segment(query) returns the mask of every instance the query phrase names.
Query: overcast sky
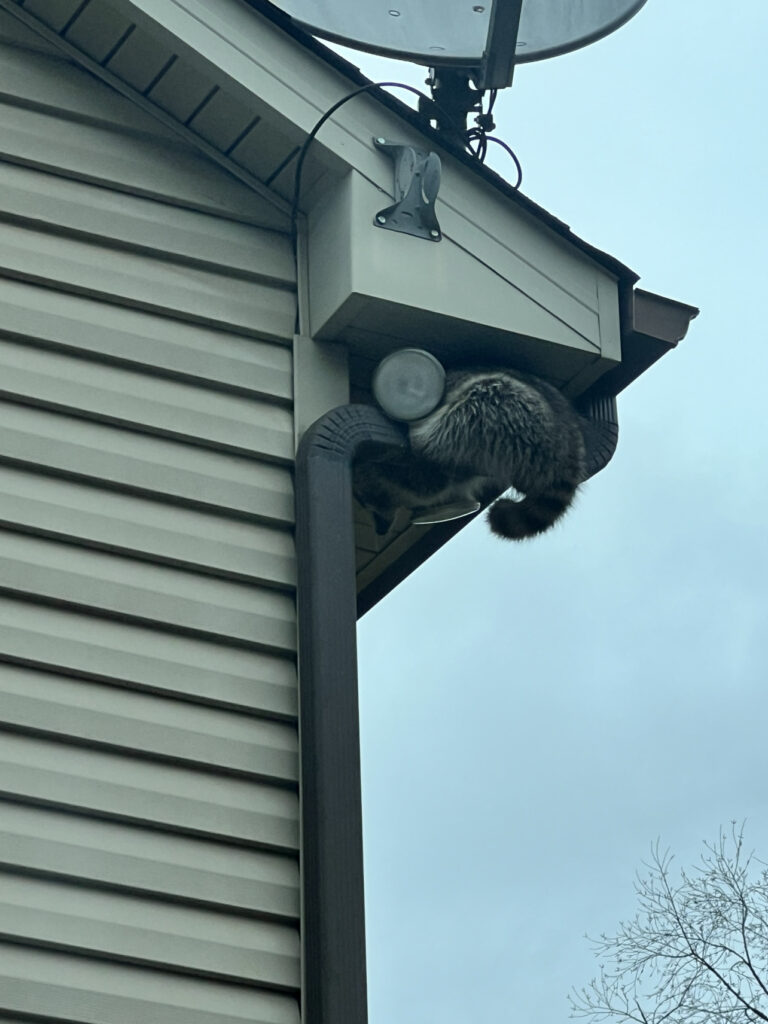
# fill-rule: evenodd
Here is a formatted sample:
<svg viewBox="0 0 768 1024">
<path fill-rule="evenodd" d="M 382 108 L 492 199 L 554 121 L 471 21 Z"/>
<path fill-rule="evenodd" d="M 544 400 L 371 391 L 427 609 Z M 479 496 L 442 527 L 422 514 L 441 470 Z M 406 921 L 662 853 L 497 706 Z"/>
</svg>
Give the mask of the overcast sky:
<svg viewBox="0 0 768 1024">
<path fill-rule="evenodd" d="M 517 150 L 525 170 L 524 191 L 581 235 L 641 273 L 641 286 L 702 308 L 685 341 L 620 397 L 621 440 L 613 463 L 585 488 L 564 525 L 525 546 L 493 540 L 481 522 L 474 523 L 364 619 L 359 629 L 371 1024 L 558 1024 L 568 1018 L 567 991 L 589 980 L 595 964 L 583 933 L 598 933 L 633 913 L 632 875 L 657 836 L 674 848 L 682 865 L 698 859 L 702 839 L 716 836 L 720 824 L 747 817 L 749 841 L 768 858 L 768 704 L 766 406 L 766 55 L 768 7 L 764 0 L 650 0 L 637 17 L 613 36 L 576 54 L 519 69 L 514 87 L 496 102 L 498 133 Z M 369 76 L 423 83 L 423 70 L 357 55 L 355 60 Z M 514 171 L 500 150 L 492 165 L 511 179 Z"/>
</svg>

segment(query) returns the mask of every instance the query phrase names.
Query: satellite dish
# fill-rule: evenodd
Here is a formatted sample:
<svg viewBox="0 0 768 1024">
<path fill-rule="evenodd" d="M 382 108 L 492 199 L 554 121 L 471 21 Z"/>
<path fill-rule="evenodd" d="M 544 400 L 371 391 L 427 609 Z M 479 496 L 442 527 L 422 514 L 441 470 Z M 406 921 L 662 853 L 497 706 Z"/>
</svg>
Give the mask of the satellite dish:
<svg viewBox="0 0 768 1024">
<path fill-rule="evenodd" d="M 511 86 L 516 66 L 570 52 L 605 37 L 626 23 L 644 6 L 646 0 L 272 0 L 283 12 L 309 32 L 351 47 L 428 66 L 432 100 L 422 96 L 418 111 L 452 144 L 470 152 L 482 162 L 485 158 L 488 140 L 499 143 L 513 155 L 518 168 L 518 188 L 521 180 L 520 163 L 503 141 L 489 134 L 495 126 L 491 114 L 497 90 Z M 482 109 L 485 91 L 490 91 L 487 109 Z M 472 112 L 476 127 L 468 128 L 466 122 Z"/>
<path fill-rule="evenodd" d="M 563 54 L 597 41 L 620 27 L 639 11 L 646 0 L 277 0 L 281 9 L 310 32 L 358 49 L 434 67 L 463 67 L 477 69 L 476 81 L 479 88 L 502 88 L 511 84 L 514 66 Z"/>
</svg>

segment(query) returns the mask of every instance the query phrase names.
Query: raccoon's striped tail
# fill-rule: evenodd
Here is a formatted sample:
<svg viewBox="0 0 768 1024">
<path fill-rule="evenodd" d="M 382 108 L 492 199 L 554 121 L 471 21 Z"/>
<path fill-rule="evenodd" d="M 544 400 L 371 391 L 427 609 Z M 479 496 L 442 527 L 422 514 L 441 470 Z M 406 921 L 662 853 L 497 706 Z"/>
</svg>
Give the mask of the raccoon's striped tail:
<svg viewBox="0 0 768 1024">
<path fill-rule="evenodd" d="M 498 499 L 490 508 L 487 514 L 487 518 L 491 531 L 499 537 L 515 540 L 522 540 L 545 532 L 565 513 L 572 503 L 578 484 L 561 479 L 541 493 L 528 495 L 519 502 L 503 497 Z"/>
</svg>

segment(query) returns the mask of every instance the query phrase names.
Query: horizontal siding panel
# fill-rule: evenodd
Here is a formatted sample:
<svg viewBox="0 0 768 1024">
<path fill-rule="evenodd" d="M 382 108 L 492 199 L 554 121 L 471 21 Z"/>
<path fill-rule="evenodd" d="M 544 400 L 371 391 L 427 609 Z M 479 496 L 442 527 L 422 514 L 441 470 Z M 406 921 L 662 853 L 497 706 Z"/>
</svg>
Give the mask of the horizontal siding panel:
<svg viewBox="0 0 768 1024">
<path fill-rule="evenodd" d="M 56 881 L 0 873 L 0 936 L 8 940 L 70 949 L 79 953 L 120 959 L 198 974 L 223 976 L 229 979 L 296 990 L 299 985 L 299 937 L 296 928 L 204 909 L 107 892 L 85 889 Z"/>
<path fill-rule="evenodd" d="M 211 635 L 218 638 L 292 652 L 296 646 L 294 601 L 290 596 L 262 588 L 203 576 L 181 570 L 140 563 L 133 560 L 7 531 L 0 531 L 0 589 L 65 604 Z"/>
<path fill-rule="evenodd" d="M 80 742 L 115 748 L 202 766 L 288 782 L 297 782 L 298 741 L 295 727 L 216 709 L 75 680 L 0 663 L 0 720 L 4 726 Z"/>
<path fill-rule="evenodd" d="M 203 155 L 173 141 L 131 136 L 99 126 L 72 121 L 38 111 L 0 103 L 0 158 L 64 176 L 187 207 L 276 230 L 288 230 L 288 218 L 277 211 L 251 189 L 224 173 Z"/>
<path fill-rule="evenodd" d="M 69 907 L 61 913 L 13 906 L 2 900 L 2 881 L 0 877 L 0 906 L 2 913 L 0 935 L 4 940 L 69 951 L 86 956 L 125 961 L 150 966 L 167 971 L 175 971 L 291 990 L 299 987 L 298 959 L 266 951 L 157 932 L 148 927 L 128 927 L 115 921 L 102 922 L 75 917 Z"/>
<path fill-rule="evenodd" d="M 135 429 L 153 431 L 242 453 L 292 461 L 294 447 L 292 414 L 289 409 L 237 395 L 203 390 L 185 382 L 159 378 L 121 367 L 100 364 L 18 343 L 0 339 L 0 395 L 19 401 L 39 403 L 46 406 L 101 418 L 109 422 L 130 425 Z"/>
<path fill-rule="evenodd" d="M 0 225 L 0 270 L 11 276 L 114 302 L 271 338 L 292 339 L 295 319 L 295 299 L 291 292 L 253 281 L 245 281 L 220 273 L 213 273 L 190 266 L 184 266 L 134 253 L 116 250 L 91 243 L 31 230 L 7 223 Z"/>
<path fill-rule="evenodd" d="M 2 943 L 0 947 L 0 1012 L 23 1014 L 60 1024 L 164 1024 L 299 1024 L 298 1002 L 294 997 L 239 985 L 221 983 L 180 975 L 170 975 L 149 969 L 88 960 L 63 953 Z"/>
<path fill-rule="evenodd" d="M 118 754 L 92 750 L 6 732 L 0 747 L 0 793 L 7 799 L 81 811 L 112 819 L 123 819 L 138 824 L 292 852 L 298 848 L 298 805 L 296 793 L 270 785 L 166 764 L 158 764 Z"/>
<path fill-rule="evenodd" d="M 77 880 L 81 884 L 216 906 L 222 909 L 293 920 L 299 917 L 299 881 L 297 858 L 195 838 L 60 812 L 40 806 L 6 803 L 1 808 L 3 827 L 0 831 L 0 864 L 7 869 Z"/>
<path fill-rule="evenodd" d="M 294 454 L 291 351 L 295 314 L 294 266 L 285 215 L 137 107 L 67 62 L 30 51 L 4 52 L 0 41 L 0 301 L 6 312 L 0 328 L 0 637 L 0 1018 L 84 1024 L 299 1024 L 300 932 L 298 753 L 292 463 Z M 103 20 L 103 4 L 80 1 L 56 30 L 142 88 L 171 63 L 139 29 L 114 46 L 131 25 L 124 17 Z M 189 116 L 206 98 L 210 84 L 188 80 Z M 45 18 L 55 24 L 68 0 L 45 0 Z M 25 13 L 43 13 L 38 0 L 26 0 Z M 152 97 L 164 104 L 163 79 Z"/>
<path fill-rule="evenodd" d="M 211 329 L 136 310 L 104 303 L 5 278 L 0 280 L 0 300 L 3 310 L 0 332 L 54 347 L 142 368 L 166 375 L 186 378 L 206 387 L 214 385 L 252 392 L 254 396 L 276 398 L 288 402 L 292 396 L 291 352 L 288 347 Z"/>
<path fill-rule="evenodd" d="M 9 467 L 0 463 L 0 524 L 61 540 L 75 540 L 81 543 L 148 560 L 229 576 L 233 578 L 286 588 L 295 587 L 296 575 L 294 543 L 291 534 L 250 522 L 240 521 L 115 492 Z"/>
<path fill-rule="evenodd" d="M 128 100 L 92 76 L 85 75 L 79 67 L 65 59 L 52 60 L 44 55 L 21 52 L 12 46 L 1 45 L 0 50 L 0 93 L 6 101 L 32 106 L 42 110 L 104 126 L 104 129 L 119 128 L 123 131 L 165 137 L 159 125 Z"/>
<path fill-rule="evenodd" d="M 269 781 L 297 781 L 297 755 L 262 744 L 208 737 L 204 734 L 150 724 L 126 721 L 115 715 L 67 707 L 50 700 L 42 700 L 3 691 L 2 723 L 6 728 L 119 750 L 146 754 L 166 760 L 251 775 Z M 135 731 L 140 723 L 141 732 Z"/>
<path fill-rule="evenodd" d="M 137 688 L 252 712 L 264 712 L 285 718 L 294 718 L 297 712 L 297 689 L 295 664 L 292 659 L 208 642 L 193 637 L 170 634 L 128 623 L 93 617 L 62 608 L 19 601 L 0 594 L 0 658 L 49 670 Z"/>
<path fill-rule="evenodd" d="M 107 189 L 0 162 L 0 212 L 30 223 L 91 237 L 124 248 L 132 247 L 169 258 L 210 265 L 224 273 L 234 273 L 250 279 L 261 279 L 283 285 L 294 283 L 295 270 L 290 240 L 286 235 L 146 199 L 125 196 Z"/>
<path fill-rule="evenodd" d="M 288 469 L 245 458 L 120 429 L 104 423 L 95 423 L 42 409 L 0 402 L 0 458 L 30 466 L 91 480 L 106 486 L 134 490 L 151 495 L 160 495 L 188 503 L 286 523 L 294 521 L 294 503 L 292 479 Z"/>
</svg>

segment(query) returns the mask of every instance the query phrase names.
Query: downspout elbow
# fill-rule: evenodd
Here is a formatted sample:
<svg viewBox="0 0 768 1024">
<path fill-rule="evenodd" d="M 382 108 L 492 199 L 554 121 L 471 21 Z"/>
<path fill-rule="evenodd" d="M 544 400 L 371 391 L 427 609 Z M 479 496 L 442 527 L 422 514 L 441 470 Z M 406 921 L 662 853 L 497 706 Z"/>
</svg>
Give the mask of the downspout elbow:
<svg viewBox="0 0 768 1024">
<path fill-rule="evenodd" d="M 585 446 L 585 475 L 583 479 L 587 480 L 602 470 L 610 461 L 616 450 L 619 434 L 617 402 L 615 396 L 600 396 L 587 400 L 581 419 L 581 428 Z"/>
</svg>

